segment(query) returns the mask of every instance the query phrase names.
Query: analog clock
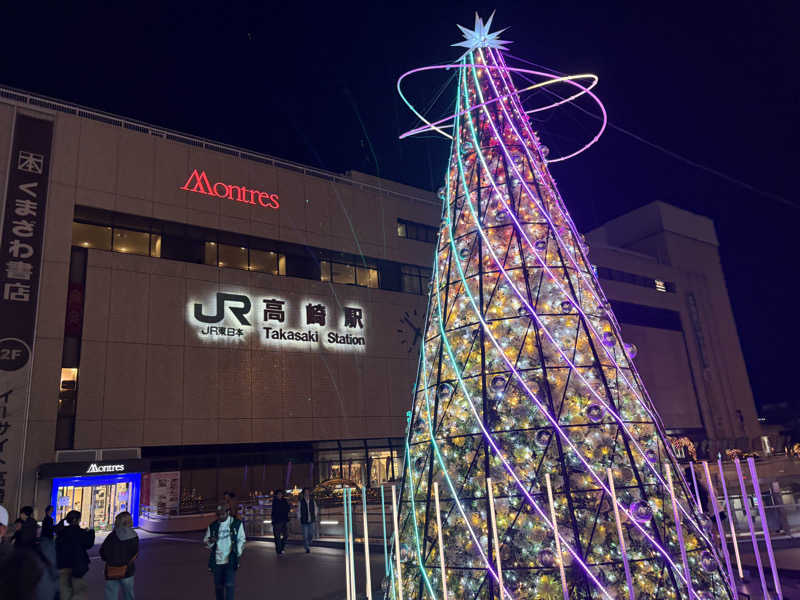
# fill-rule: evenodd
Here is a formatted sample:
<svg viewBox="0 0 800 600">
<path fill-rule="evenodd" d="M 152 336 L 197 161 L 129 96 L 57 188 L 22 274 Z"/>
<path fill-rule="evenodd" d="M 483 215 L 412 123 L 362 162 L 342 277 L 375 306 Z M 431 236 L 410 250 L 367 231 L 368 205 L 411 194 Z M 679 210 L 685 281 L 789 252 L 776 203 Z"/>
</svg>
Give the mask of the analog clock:
<svg viewBox="0 0 800 600">
<path fill-rule="evenodd" d="M 401 326 L 396 330 L 401 337 L 401 344 L 410 353 L 416 348 L 422 337 L 422 325 L 421 320 L 416 309 L 412 311 L 405 311 L 399 320 Z"/>
</svg>

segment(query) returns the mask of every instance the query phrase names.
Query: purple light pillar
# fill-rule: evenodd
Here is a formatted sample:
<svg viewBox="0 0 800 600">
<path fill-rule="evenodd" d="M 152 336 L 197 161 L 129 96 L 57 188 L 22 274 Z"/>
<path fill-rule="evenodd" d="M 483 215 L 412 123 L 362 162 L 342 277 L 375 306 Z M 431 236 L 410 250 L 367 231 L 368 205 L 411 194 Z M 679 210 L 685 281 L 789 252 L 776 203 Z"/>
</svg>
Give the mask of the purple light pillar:
<svg viewBox="0 0 800 600">
<path fill-rule="evenodd" d="M 751 535 L 751 539 L 754 551 L 763 593 L 765 600 L 769 600 L 769 596 L 756 536 L 755 530 L 749 505 L 749 500 L 739 460 L 735 458 L 734 463 L 736 468 L 742 496 L 742 502 L 744 506 L 747 520 Z"/>
<path fill-rule="evenodd" d="M 774 556 L 774 554 L 763 504 L 763 498 L 761 494 L 759 482 L 753 457 L 749 457 L 747 460 L 753 486 L 758 507 L 767 550 L 774 583 L 776 591 L 780 600 L 783 600 L 782 591 L 780 584 Z"/>
</svg>

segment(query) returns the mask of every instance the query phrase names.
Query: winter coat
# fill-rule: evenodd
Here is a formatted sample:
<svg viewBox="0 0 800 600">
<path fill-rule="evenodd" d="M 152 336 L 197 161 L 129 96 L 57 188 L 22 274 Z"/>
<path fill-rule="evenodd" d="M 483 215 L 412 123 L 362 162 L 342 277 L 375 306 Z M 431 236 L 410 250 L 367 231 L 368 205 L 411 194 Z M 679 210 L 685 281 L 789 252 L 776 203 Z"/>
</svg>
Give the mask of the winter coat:
<svg viewBox="0 0 800 600">
<path fill-rule="evenodd" d="M 94 546 L 95 530 L 81 529 L 79 525 L 68 526 L 62 521 L 55 527 L 56 541 L 57 565 L 59 569 L 72 569 L 72 577 L 82 577 L 88 572 L 90 561 L 87 550 Z"/>
<path fill-rule="evenodd" d="M 278 523 L 286 523 L 289 519 L 290 505 L 286 499 L 278 499 L 273 499 L 272 507 L 271 520 L 273 524 Z"/>
<path fill-rule="evenodd" d="M 36 521 L 32 518 L 28 518 L 22 521 L 21 527 L 13 536 L 15 546 L 20 549 L 25 548 L 32 549 L 35 547 L 37 540 L 37 526 Z"/>
<path fill-rule="evenodd" d="M 111 566 L 119 566 L 128 565 L 124 578 L 132 577 L 135 573 L 135 563 L 134 558 L 138 554 L 139 541 L 138 537 L 133 529 L 126 527 L 115 528 L 106 538 L 102 544 L 99 552 L 101 559 Z M 106 569 L 106 579 L 108 578 Z"/>
<path fill-rule="evenodd" d="M 42 521 L 40 537 L 45 538 L 53 539 L 54 535 L 54 522 L 53 518 L 49 516 L 45 516 Z"/>
</svg>

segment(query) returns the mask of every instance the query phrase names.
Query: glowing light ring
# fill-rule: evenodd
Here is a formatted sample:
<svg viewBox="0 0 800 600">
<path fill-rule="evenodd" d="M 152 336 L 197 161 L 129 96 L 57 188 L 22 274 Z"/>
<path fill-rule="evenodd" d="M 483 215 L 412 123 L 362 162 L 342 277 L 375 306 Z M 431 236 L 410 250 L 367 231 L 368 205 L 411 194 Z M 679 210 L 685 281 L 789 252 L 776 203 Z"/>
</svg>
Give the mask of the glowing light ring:
<svg viewBox="0 0 800 600">
<path fill-rule="evenodd" d="M 580 92 L 546 106 L 524 111 L 527 114 L 548 110 L 572 101 L 585 94 L 589 95 L 597 104 L 602 114 L 602 123 L 596 135 L 587 143 L 576 151 L 566 155 L 550 159 L 545 159 L 545 163 L 554 163 L 564 161 L 580 154 L 596 143 L 607 127 L 607 113 L 600 99 L 590 90 L 597 85 L 598 79 L 596 75 L 590 74 L 584 74 L 565 76 L 555 76 L 549 73 L 504 65 L 502 67 L 482 64 L 461 63 L 454 65 L 434 65 L 413 69 L 401 75 L 397 82 L 397 90 L 401 98 L 409 108 L 425 125 L 408 131 L 400 135 L 400 140 L 422 132 L 435 131 L 447 138 L 452 140 L 452 135 L 443 130 L 440 126 L 455 118 L 456 114 L 432 123 L 422 115 L 404 95 L 401 86 L 402 82 L 406 77 L 419 72 L 454 68 L 461 69 L 470 67 L 501 71 L 506 73 L 515 72 L 524 73 L 549 78 L 545 81 L 540 82 L 518 91 L 520 93 L 554 84 L 563 82 L 579 88 Z M 513 92 L 465 109 L 459 115 L 505 99 L 514 96 Z M 592 82 L 587 88 L 581 85 L 574 80 L 590 78 Z"/>
</svg>

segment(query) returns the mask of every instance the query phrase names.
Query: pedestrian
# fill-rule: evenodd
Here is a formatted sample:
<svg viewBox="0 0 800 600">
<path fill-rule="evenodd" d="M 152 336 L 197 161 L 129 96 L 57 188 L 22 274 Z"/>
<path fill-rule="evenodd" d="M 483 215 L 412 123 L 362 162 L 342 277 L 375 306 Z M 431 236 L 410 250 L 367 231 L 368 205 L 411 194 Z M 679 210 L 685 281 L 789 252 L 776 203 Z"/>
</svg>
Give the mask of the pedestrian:
<svg viewBox="0 0 800 600">
<path fill-rule="evenodd" d="M 223 497 L 223 503 L 227 506 L 229 513 L 233 518 L 241 520 L 236 502 L 236 494 L 231 491 L 225 491 Z"/>
<path fill-rule="evenodd" d="M 42 554 L 55 569 L 56 564 L 56 556 L 54 534 L 54 521 L 51 515 L 54 509 L 53 505 L 48 505 L 45 509 L 45 515 L 42 520 L 39 541 L 40 550 Z"/>
<path fill-rule="evenodd" d="M 304 548 L 307 554 L 310 552 L 310 546 L 314 537 L 314 532 L 317 521 L 317 508 L 316 503 L 311 493 L 311 489 L 307 487 L 303 489 L 298 506 L 298 518 L 302 527 Z"/>
<path fill-rule="evenodd" d="M 134 600 L 134 584 L 135 562 L 138 553 L 139 539 L 133 528 L 133 519 L 129 512 L 123 511 L 116 516 L 114 528 L 102 543 L 100 550 L 100 557 L 106 563 L 105 570 L 105 600 L 118 600 L 121 590 L 124 600 Z"/>
<path fill-rule="evenodd" d="M 25 519 L 18 519 L 19 527 L 16 533 L 17 540 L 13 546 L 6 536 L 8 529 L 8 511 L 0 505 L 0 598 L 7 598 L 17 600 L 52 600 L 56 595 L 58 589 L 56 568 L 44 557 L 35 541 L 35 526 L 34 528 L 34 544 L 28 544 L 29 529 L 25 528 L 25 521 L 28 517 L 27 507 L 23 508 Z"/>
<path fill-rule="evenodd" d="M 10 542 L 7 537 L 9 518 L 9 514 L 6 508 L 2 505 L 0 505 L 0 564 L 11 553 L 12 547 Z"/>
<path fill-rule="evenodd" d="M 14 544 L 17 549 L 24 549 L 22 548 L 32 549 L 36 546 L 37 538 L 37 524 L 33 516 L 33 508 L 30 506 L 25 506 L 20 509 L 17 531 L 14 534 Z"/>
<path fill-rule="evenodd" d="M 72 510 L 55 526 L 57 563 L 60 577 L 60 600 L 88 600 L 88 585 L 84 577 L 89 569 L 90 562 L 88 551 L 94 544 L 95 533 L 93 529 L 84 529 L 80 527 L 81 513 L 76 510 Z"/>
<path fill-rule="evenodd" d="M 284 497 L 284 492 L 280 489 L 276 489 L 273 496 L 271 519 L 274 537 L 275 547 L 277 554 L 281 555 L 285 548 L 288 535 L 288 523 L 290 510 L 290 506 L 288 502 Z"/>
<path fill-rule="evenodd" d="M 208 566 L 213 575 L 216 600 L 234 600 L 235 584 L 235 575 L 238 568 L 245 541 L 245 533 L 241 522 L 230 515 L 226 505 L 218 505 L 217 510 L 217 519 L 208 526 L 204 538 L 204 542 L 210 551 Z"/>
</svg>

